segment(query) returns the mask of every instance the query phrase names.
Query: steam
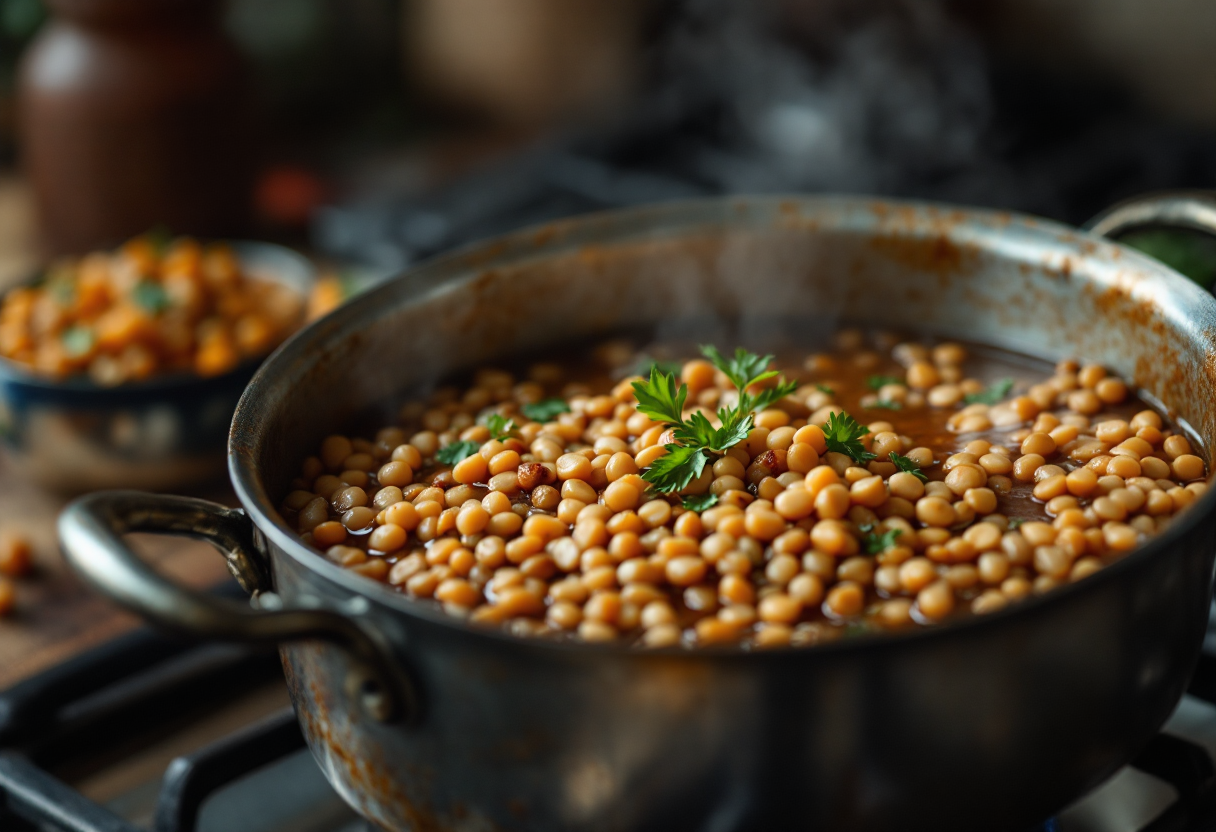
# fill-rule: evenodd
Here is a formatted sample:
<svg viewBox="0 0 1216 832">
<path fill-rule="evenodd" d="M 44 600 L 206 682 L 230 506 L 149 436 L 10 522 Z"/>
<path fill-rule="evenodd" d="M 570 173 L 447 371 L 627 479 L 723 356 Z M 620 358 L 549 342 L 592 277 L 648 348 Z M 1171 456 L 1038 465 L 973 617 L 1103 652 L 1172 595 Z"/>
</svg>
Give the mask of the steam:
<svg viewBox="0 0 1216 832">
<path fill-rule="evenodd" d="M 780 37 L 791 22 L 772 1 L 687 0 L 657 47 L 655 60 L 661 80 L 644 117 L 677 122 L 709 104 L 716 109 L 719 141 L 695 150 L 694 168 L 717 189 L 729 192 L 751 192 L 840 190 L 895 193 L 916 182 L 976 164 L 992 110 L 983 51 L 931 0 L 814 5 L 802 49 Z"/>
</svg>

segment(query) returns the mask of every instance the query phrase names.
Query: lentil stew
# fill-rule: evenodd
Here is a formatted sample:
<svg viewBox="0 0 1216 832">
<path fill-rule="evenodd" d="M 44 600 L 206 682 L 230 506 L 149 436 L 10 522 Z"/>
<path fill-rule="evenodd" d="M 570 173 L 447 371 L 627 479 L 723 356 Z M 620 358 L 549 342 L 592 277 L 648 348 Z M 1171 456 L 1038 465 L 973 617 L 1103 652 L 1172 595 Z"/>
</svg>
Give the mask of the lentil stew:
<svg viewBox="0 0 1216 832">
<path fill-rule="evenodd" d="M 524 635 L 627 641 L 646 647 L 734 643 L 749 647 L 812 644 L 853 633 L 931 625 L 961 615 L 982 614 L 1095 572 L 1158 531 L 1206 490 L 1207 469 L 1185 435 L 1100 366 L 1064 361 L 1052 368 L 991 350 L 843 330 L 828 351 L 784 356 L 777 365 L 793 392 L 752 415 L 742 442 L 708 456 L 703 468 L 677 493 L 661 493 L 646 479 L 656 462 L 678 448 L 672 426 L 639 410 L 637 386 L 651 370 L 678 372 L 684 414 L 700 412 L 717 424 L 740 396 L 720 358 L 654 363 L 627 341 L 611 341 L 575 361 L 534 363 L 520 374 L 483 368 L 463 387 L 446 387 L 401 408 L 400 422 L 366 438 L 331 435 L 303 465 L 280 511 L 328 559 L 418 599 L 432 599 L 454 615 Z M 834 433 L 844 422 L 854 425 L 853 452 Z M 777 384 L 773 377 L 748 390 Z"/>
</svg>

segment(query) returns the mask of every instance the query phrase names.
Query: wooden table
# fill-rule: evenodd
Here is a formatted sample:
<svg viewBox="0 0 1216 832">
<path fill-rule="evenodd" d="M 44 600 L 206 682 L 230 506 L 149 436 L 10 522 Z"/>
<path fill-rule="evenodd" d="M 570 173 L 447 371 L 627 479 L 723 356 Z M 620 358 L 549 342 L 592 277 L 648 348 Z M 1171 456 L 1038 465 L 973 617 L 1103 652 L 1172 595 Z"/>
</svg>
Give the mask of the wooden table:
<svg viewBox="0 0 1216 832">
<path fill-rule="evenodd" d="M 68 498 L 43 491 L 15 478 L 0 465 L 0 528 L 26 534 L 35 548 L 35 574 L 17 581 L 17 604 L 13 615 L 0 619 L 0 689 L 138 625 L 136 618 L 122 612 L 87 588 L 69 571 L 58 549 L 54 525 L 58 513 Z M 11 176 L 0 176 L 0 289 L 29 275 L 39 261 L 31 202 L 23 182 Z M 221 557 L 207 544 L 177 539 L 137 536 L 136 547 L 168 575 L 194 586 L 206 586 L 222 580 L 228 574 Z M 196 492 L 201 496 L 234 505 L 234 498 L 224 483 Z"/>
</svg>

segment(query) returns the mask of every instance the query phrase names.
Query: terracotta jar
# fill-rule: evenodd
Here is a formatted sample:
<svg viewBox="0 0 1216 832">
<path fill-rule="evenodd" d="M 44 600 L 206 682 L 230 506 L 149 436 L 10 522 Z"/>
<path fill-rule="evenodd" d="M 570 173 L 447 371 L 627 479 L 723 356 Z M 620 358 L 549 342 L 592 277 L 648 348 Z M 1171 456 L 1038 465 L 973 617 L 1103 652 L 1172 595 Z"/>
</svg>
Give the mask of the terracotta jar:
<svg viewBox="0 0 1216 832">
<path fill-rule="evenodd" d="M 48 0 L 56 17 L 42 30 L 22 60 L 19 83 L 21 155 L 36 195 L 45 241 L 53 253 L 77 253 L 113 244 L 154 227 L 207 237 L 239 233 L 247 223 L 256 159 L 249 80 L 241 59 L 219 25 L 219 3 L 208 0 Z"/>
</svg>

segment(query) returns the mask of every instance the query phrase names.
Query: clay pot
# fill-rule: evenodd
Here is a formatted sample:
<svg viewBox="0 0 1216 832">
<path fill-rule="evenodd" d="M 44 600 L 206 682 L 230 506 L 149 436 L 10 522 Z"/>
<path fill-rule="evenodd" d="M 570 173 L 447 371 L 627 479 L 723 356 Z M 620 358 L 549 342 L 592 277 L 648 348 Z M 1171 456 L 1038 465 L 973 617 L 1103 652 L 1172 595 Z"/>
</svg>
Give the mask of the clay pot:
<svg viewBox="0 0 1216 832">
<path fill-rule="evenodd" d="M 208 237 L 238 234 L 247 226 L 257 153 L 253 136 L 250 84 L 243 61 L 219 25 L 217 2 L 205 0 L 49 0 L 55 16 L 32 43 L 20 66 L 19 95 L 21 154 L 36 196 L 45 242 L 54 254 L 77 253 L 111 245 L 154 227 Z"/>
</svg>

